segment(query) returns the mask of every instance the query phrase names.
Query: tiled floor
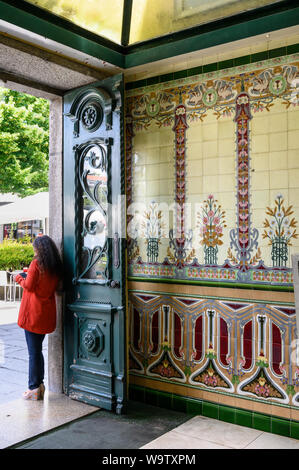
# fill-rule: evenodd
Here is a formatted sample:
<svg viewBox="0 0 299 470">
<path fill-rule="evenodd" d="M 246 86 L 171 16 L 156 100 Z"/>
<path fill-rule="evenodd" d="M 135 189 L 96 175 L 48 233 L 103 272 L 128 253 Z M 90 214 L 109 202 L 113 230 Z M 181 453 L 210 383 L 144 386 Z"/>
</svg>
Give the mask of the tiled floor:
<svg viewBox="0 0 299 470">
<path fill-rule="evenodd" d="M 249 428 L 216 420 L 202 416 L 197 416 L 192 418 L 188 421 L 142 447 L 144 449 L 299 449 L 299 440 L 289 438 L 264 432 Z"/>
<path fill-rule="evenodd" d="M 130 402 L 127 415 L 118 416 L 104 410 L 100 410 L 78 420 L 68 423 L 57 429 L 53 429 L 44 435 L 38 436 L 23 444 L 14 447 L 24 449 L 141 449 L 145 450 L 160 449 L 180 449 L 184 450 L 195 449 L 299 449 L 299 440 L 284 437 L 233 424 L 223 422 L 203 416 L 196 416 L 190 419 L 183 413 L 143 404 L 139 402 Z"/>
</svg>

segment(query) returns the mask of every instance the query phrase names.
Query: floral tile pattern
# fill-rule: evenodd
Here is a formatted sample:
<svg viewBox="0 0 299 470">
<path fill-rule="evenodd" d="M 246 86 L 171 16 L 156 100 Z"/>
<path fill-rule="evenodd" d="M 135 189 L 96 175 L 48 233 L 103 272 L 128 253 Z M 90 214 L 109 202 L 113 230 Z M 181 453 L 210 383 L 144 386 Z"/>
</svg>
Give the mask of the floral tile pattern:
<svg viewBox="0 0 299 470">
<path fill-rule="evenodd" d="M 215 282 L 292 286 L 291 254 L 299 248 L 296 229 L 299 217 L 298 197 L 299 183 L 295 181 L 298 165 L 294 160 L 299 148 L 299 122 L 297 109 L 299 101 L 297 86 L 299 79 L 299 53 L 293 55 L 163 83 L 128 91 L 126 101 L 127 196 L 128 206 L 150 200 L 143 211 L 129 211 L 128 222 L 130 226 L 128 247 L 129 255 L 129 275 L 133 277 L 174 279 Z M 150 204 L 156 208 L 150 219 L 152 226 L 164 226 L 164 230 L 156 230 L 155 236 L 145 235 L 140 228 L 148 223 Z M 173 205 L 173 224 L 166 224 L 168 215 L 161 207 L 165 204 Z M 198 205 L 188 219 L 187 203 Z M 234 147 L 235 169 L 232 165 Z M 205 187 L 209 187 L 210 193 L 205 192 Z M 260 206 L 264 197 L 265 205 Z"/>
<path fill-rule="evenodd" d="M 271 303 L 267 304 L 239 301 L 227 301 L 166 294 L 148 296 L 144 301 L 141 294 L 133 291 L 130 295 L 129 307 L 130 313 L 130 374 L 146 381 L 150 379 L 166 382 L 176 385 L 176 392 L 184 396 L 186 392 L 185 386 L 198 390 L 212 392 L 218 401 L 217 394 L 233 398 L 254 399 L 262 403 L 294 408 L 299 406 L 299 369 L 294 359 L 296 336 L 296 318 L 294 308 Z M 137 320 L 138 328 L 134 327 Z M 136 321 L 136 311 L 139 317 Z"/>
</svg>

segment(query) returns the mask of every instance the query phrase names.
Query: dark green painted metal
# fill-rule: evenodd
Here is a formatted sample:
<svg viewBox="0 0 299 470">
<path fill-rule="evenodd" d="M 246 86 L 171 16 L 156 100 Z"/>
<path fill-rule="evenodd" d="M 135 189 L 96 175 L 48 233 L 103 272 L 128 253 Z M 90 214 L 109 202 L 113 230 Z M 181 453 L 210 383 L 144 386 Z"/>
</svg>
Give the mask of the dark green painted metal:
<svg viewBox="0 0 299 470">
<path fill-rule="evenodd" d="M 123 75 L 118 75 L 67 93 L 64 97 L 64 260 L 66 272 L 66 296 L 64 318 L 64 391 L 72 398 L 119 413 L 125 412 L 127 399 L 126 392 L 127 383 L 126 366 L 126 320 L 125 247 L 124 238 L 120 238 L 118 250 L 113 249 L 113 238 L 110 238 L 107 250 L 108 266 L 107 274 L 109 279 L 106 283 L 96 279 L 88 279 L 84 276 L 79 277 L 81 262 L 80 245 L 82 238 L 83 213 L 81 200 L 83 192 L 79 177 L 84 167 L 78 163 L 81 155 L 94 142 L 108 142 L 111 148 L 108 157 L 108 200 L 114 208 L 120 203 L 119 196 L 124 196 L 123 88 Z M 98 128 L 90 130 L 82 125 L 85 105 L 98 94 L 105 105 L 103 110 L 104 118 Z M 108 211 L 108 227 L 115 229 L 113 212 Z M 121 216 L 124 223 L 124 211 Z"/>
<path fill-rule="evenodd" d="M 242 65 L 259 62 L 259 61 L 268 60 L 271 56 L 278 57 L 278 50 L 280 53 L 279 57 L 286 55 L 290 55 L 299 52 L 299 44 L 288 45 L 286 48 L 280 48 L 271 50 L 264 51 L 246 56 L 242 56 L 235 58 L 231 60 L 232 67 L 236 67 Z M 130 90 L 147 86 L 151 85 L 154 83 L 161 83 L 170 81 L 176 79 L 175 73 L 171 73 L 167 74 L 164 74 L 132 82 L 127 82 L 125 86 L 125 90 Z M 203 66 L 193 67 L 193 68 L 184 70 L 185 76 L 189 77 L 218 70 L 221 70 L 221 62 L 214 62 L 216 63 L 207 64 Z"/>
<path fill-rule="evenodd" d="M 124 0 L 123 13 L 122 29 L 121 40 L 121 44 L 126 47 L 129 43 L 130 29 L 131 24 L 132 8 L 133 0 Z"/>
<path fill-rule="evenodd" d="M 124 59 L 122 47 L 115 44 L 83 29 L 63 19 L 25 2 L 21 1 L 8 2 L 4 0 L 0 0 L 0 18 L 3 20 L 64 45 L 120 67 L 124 67 Z"/>
</svg>

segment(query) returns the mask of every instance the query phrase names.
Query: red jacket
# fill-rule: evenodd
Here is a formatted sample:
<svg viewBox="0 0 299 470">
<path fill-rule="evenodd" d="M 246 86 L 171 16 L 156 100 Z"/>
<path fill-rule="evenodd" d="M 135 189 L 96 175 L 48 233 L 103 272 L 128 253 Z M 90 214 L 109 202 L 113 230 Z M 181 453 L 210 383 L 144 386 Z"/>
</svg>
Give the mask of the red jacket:
<svg viewBox="0 0 299 470">
<path fill-rule="evenodd" d="M 58 278 L 47 273 L 42 273 L 38 266 L 37 260 L 33 259 L 28 270 L 26 279 L 19 275 L 16 276 L 16 282 L 22 286 L 23 290 L 23 294 L 19 312 L 18 325 L 22 328 L 31 332 L 41 334 L 45 334 L 53 332 L 56 327 L 56 307 L 55 292 L 57 288 L 59 279 Z"/>
</svg>

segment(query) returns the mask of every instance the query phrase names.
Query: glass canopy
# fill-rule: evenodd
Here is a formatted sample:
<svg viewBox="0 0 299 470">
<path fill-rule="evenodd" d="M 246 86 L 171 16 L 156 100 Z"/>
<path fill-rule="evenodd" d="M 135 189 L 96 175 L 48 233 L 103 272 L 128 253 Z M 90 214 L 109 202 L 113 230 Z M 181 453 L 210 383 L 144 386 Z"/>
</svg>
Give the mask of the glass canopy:
<svg viewBox="0 0 299 470">
<path fill-rule="evenodd" d="M 252 9 L 258 8 L 267 5 L 277 3 L 277 1 L 261 0 L 162 0 L 133 0 L 132 18 L 130 32 L 130 44 L 143 41 L 203 24 L 227 17 Z"/>
<path fill-rule="evenodd" d="M 282 0 L 157 0 L 55 0 L 26 0 L 31 3 L 65 19 L 78 26 L 118 44 L 129 45 L 152 39 L 224 18 L 272 4 L 278 3 Z M 125 43 L 123 39 L 127 35 Z"/>
</svg>

